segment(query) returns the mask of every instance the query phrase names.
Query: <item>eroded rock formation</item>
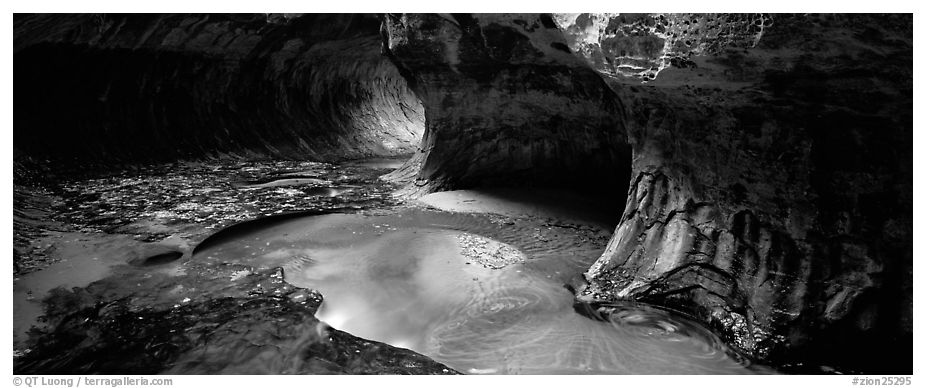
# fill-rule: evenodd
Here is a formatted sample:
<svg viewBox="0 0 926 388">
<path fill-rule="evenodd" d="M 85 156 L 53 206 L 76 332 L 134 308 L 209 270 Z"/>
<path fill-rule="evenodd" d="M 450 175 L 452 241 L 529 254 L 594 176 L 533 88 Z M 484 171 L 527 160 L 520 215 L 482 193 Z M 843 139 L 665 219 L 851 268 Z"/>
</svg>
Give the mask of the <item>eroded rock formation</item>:
<svg viewBox="0 0 926 388">
<path fill-rule="evenodd" d="M 387 15 L 384 20 L 384 39 L 387 52 L 424 105 L 427 126 L 420 156 L 411 162 L 420 164 L 414 184 L 426 190 L 442 190 L 483 185 L 542 185 L 559 187 L 613 185 L 612 191 L 624 192 L 630 155 L 625 132 L 621 127 L 624 111 L 601 78 L 580 59 L 570 54 L 562 35 L 549 15 L 434 15 Z"/>
<path fill-rule="evenodd" d="M 30 157 L 143 161 L 233 154 L 324 159 L 417 152 L 390 180 L 406 182 L 409 194 L 460 188 L 509 185 L 571 187 L 604 193 L 625 206 L 608 249 L 586 275 L 589 284 L 577 293 L 588 302 L 633 299 L 685 311 L 716 328 L 732 346 L 758 360 L 803 371 L 802 364 L 886 373 L 912 371 L 912 17 L 908 15 L 510 15 L 437 14 L 364 16 L 170 15 L 119 16 L 19 15 L 14 19 L 15 149 Z"/>
<path fill-rule="evenodd" d="M 728 341 L 753 358 L 799 369 L 803 363 L 882 371 L 910 370 L 912 330 L 912 41 L 910 16 L 868 15 L 446 15 L 401 15 L 386 18 L 386 47 L 422 101 L 428 118 L 423 163 L 416 179 L 433 190 L 486 183 L 476 178 L 517 172 L 518 160 L 553 161 L 565 169 L 582 170 L 590 165 L 568 161 L 612 155 L 628 141 L 634 151 L 632 165 L 621 166 L 617 157 L 599 167 L 632 170 L 625 207 L 613 239 L 603 257 L 585 274 L 590 283 L 579 296 L 592 302 L 631 298 L 687 311 L 718 329 Z M 561 132 L 566 141 L 552 152 L 530 153 Z M 595 69 L 613 93 L 606 93 L 586 69 Z M 897 357 L 865 358 L 865 354 L 893 354 Z M 594 114 L 578 108 L 591 103 Z"/>
<path fill-rule="evenodd" d="M 14 22 L 14 61 L 17 86 L 14 91 L 16 150 L 34 157 L 88 161 L 123 161 L 193 159 L 230 153 L 248 156 L 269 155 L 303 159 L 330 160 L 368 156 L 406 154 L 416 150 L 423 130 L 423 108 L 390 62 L 380 54 L 379 18 L 374 15 L 309 15 L 293 17 L 258 15 L 17 15 Z"/>
<path fill-rule="evenodd" d="M 766 30 L 772 23 L 772 16 L 765 14 L 587 14 L 559 14 L 553 15 L 559 28 L 563 30 L 570 49 L 587 60 L 595 70 L 613 76 L 624 76 L 649 81 L 656 79 L 659 73 L 668 67 L 683 68 L 694 66 L 691 56 L 722 53 L 727 46 L 756 47 Z"/>
</svg>

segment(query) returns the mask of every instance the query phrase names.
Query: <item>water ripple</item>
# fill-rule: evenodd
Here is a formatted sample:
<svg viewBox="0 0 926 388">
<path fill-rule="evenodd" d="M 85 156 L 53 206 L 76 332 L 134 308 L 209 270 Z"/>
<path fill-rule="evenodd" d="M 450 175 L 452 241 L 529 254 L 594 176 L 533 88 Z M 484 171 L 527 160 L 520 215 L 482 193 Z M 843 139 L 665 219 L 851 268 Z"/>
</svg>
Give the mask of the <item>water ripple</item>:
<svg viewBox="0 0 926 388">
<path fill-rule="evenodd" d="M 334 327 L 364 337 L 415 350 L 467 373 L 544 373 L 723 374 L 752 372 L 708 330 L 680 316 L 640 304 L 615 304 L 575 308 L 573 295 L 563 287 L 563 281 L 580 273 L 602 253 L 609 235 L 590 228 L 554 225 L 522 219 L 500 219 L 489 216 L 408 209 L 389 216 L 337 214 L 282 221 L 210 247 L 194 255 L 198 259 L 284 267 L 286 280 L 296 285 L 317 289 L 326 297 L 317 316 Z M 473 260 L 473 254 L 500 256 L 482 261 Z"/>
</svg>

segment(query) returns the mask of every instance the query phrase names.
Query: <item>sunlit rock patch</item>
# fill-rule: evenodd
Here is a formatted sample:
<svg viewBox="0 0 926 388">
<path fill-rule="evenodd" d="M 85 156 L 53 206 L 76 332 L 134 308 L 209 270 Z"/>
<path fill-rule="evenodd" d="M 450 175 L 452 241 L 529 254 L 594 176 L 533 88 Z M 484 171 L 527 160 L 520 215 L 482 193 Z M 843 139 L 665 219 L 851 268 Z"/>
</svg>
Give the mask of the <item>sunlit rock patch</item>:
<svg viewBox="0 0 926 388">
<path fill-rule="evenodd" d="M 766 28 L 773 24 L 773 16 L 768 14 L 620 14 L 594 13 L 590 14 L 555 14 L 553 17 L 559 27 L 563 30 L 572 51 L 587 60 L 593 68 L 607 75 L 636 78 L 646 81 L 655 79 L 661 71 L 670 66 L 682 68 L 696 66 L 689 58 L 696 55 L 716 54 L 728 47 L 753 48 L 760 40 Z"/>
</svg>

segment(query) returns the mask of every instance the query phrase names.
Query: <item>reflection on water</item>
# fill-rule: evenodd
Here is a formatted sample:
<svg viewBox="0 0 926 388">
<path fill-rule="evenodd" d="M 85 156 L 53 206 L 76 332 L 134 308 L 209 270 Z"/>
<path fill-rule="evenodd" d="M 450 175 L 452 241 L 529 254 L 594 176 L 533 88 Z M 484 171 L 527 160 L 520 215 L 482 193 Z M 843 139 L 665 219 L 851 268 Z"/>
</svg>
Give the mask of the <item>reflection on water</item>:
<svg viewBox="0 0 926 388">
<path fill-rule="evenodd" d="M 598 321 L 576 313 L 572 294 L 563 287 L 564 281 L 585 269 L 602 252 L 604 239 L 594 231 L 521 221 L 501 223 L 487 216 L 457 214 L 410 209 L 391 216 L 333 214 L 283 221 L 249 233 L 218 241 L 194 254 L 197 260 L 237 262 L 259 267 L 283 267 L 286 280 L 295 285 L 320 290 L 325 298 L 317 317 L 334 327 L 362 337 L 412 349 L 465 373 L 623 373 L 646 374 L 702 373 L 719 374 L 752 372 L 726 354 L 712 334 L 682 319 L 657 310 L 626 306 L 610 306 L 615 312 Z M 489 262 L 479 260 L 479 256 L 491 255 Z M 475 249 L 470 242 L 479 241 Z"/>
</svg>

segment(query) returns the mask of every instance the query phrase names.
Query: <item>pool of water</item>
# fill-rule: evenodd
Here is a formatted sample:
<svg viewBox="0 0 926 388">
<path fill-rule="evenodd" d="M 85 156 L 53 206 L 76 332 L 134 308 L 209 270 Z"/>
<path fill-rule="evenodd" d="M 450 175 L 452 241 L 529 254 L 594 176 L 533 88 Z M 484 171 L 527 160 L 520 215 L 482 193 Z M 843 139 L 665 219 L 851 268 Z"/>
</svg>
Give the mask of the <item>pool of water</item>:
<svg viewBox="0 0 926 388">
<path fill-rule="evenodd" d="M 394 187 L 377 178 L 407 158 L 394 158 L 336 164 L 301 161 L 265 161 L 217 160 L 144 166 L 114 166 L 99 170 L 74 166 L 33 176 L 14 185 L 14 236 L 13 329 L 14 356 L 30 352 L 31 343 L 47 342 L 43 339 L 29 340 L 29 331 L 35 327 L 45 328 L 42 302 L 56 286 L 69 290 L 75 287 L 83 288 L 114 274 L 114 267 L 127 264 L 147 272 L 160 271 L 165 265 L 184 270 L 188 249 L 216 231 L 245 220 L 265 220 L 281 214 L 312 211 L 318 212 L 345 209 L 352 211 L 386 211 L 398 202 L 391 194 Z M 163 291 L 138 289 L 137 294 L 155 294 Z"/>
<path fill-rule="evenodd" d="M 477 374 L 558 374 L 581 373 L 680 374 L 740 374 L 757 372 L 730 354 L 713 334 L 692 322 L 658 309 L 629 304 L 611 306 L 612 313 L 596 317 L 575 306 L 573 294 L 563 286 L 584 271 L 601 254 L 609 236 L 596 228 L 560 225 L 534 220 L 409 208 L 387 215 L 331 214 L 282 219 L 215 234 L 195 249 L 192 260 L 217 263 L 232 262 L 263 268 L 283 267 L 286 282 L 318 290 L 325 296 L 317 317 L 333 327 L 361 337 L 417 351 L 462 372 Z"/>
</svg>

